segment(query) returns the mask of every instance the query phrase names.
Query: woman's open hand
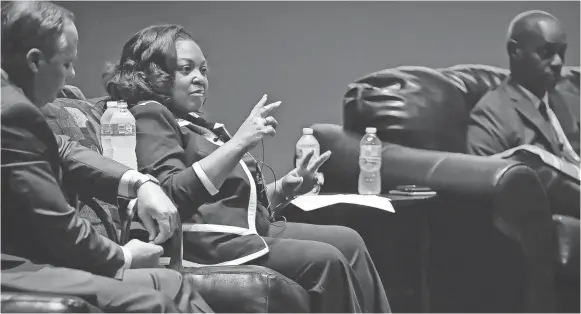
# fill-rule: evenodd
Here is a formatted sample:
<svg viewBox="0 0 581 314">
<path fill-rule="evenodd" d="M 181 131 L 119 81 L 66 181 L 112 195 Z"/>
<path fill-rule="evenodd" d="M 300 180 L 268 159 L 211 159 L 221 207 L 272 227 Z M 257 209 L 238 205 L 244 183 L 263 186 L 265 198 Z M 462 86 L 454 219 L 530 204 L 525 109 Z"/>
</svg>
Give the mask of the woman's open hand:
<svg viewBox="0 0 581 314">
<path fill-rule="evenodd" d="M 329 158 L 331 154 L 331 151 L 327 151 L 311 161 L 314 151 L 310 150 L 305 156 L 297 167 L 289 172 L 286 176 L 282 178 L 281 187 L 283 195 L 288 198 L 293 198 L 296 196 L 304 194 L 311 191 L 317 183 L 316 175 L 318 170 Z"/>
</svg>

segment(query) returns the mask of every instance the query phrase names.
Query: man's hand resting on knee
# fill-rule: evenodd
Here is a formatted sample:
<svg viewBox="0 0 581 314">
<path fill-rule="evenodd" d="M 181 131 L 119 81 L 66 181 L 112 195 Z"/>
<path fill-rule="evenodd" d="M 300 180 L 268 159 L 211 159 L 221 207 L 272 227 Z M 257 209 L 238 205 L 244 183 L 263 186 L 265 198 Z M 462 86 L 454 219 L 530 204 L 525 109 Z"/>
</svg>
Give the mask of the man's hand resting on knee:
<svg viewBox="0 0 581 314">
<path fill-rule="evenodd" d="M 130 261 L 130 268 L 134 269 L 143 268 L 155 268 L 159 266 L 159 259 L 164 251 L 162 247 L 158 245 L 152 243 L 148 243 L 135 239 L 131 239 L 127 244 L 123 246 L 124 252 L 128 252 L 130 256 L 126 256 L 126 262 L 129 257 Z"/>
</svg>

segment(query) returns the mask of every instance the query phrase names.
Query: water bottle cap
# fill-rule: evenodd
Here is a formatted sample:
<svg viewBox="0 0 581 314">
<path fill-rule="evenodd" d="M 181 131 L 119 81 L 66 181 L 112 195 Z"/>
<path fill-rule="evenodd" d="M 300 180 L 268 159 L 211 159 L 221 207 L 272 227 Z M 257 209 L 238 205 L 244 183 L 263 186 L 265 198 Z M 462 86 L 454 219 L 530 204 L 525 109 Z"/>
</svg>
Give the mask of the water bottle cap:
<svg viewBox="0 0 581 314">
<path fill-rule="evenodd" d="M 107 101 L 106 105 L 108 109 L 109 108 L 112 108 L 117 107 L 118 104 L 117 101 Z"/>
<path fill-rule="evenodd" d="M 312 135 L 313 133 L 313 129 L 311 128 L 303 128 L 302 131 L 303 134 L 306 135 Z"/>
<path fill-rule="evenodd" d="M 367 132 L 365 133 L 374 134 L 377 132 L 377 129 L 374 127 L 367 127 L 365 131 Z"/>
</svg>

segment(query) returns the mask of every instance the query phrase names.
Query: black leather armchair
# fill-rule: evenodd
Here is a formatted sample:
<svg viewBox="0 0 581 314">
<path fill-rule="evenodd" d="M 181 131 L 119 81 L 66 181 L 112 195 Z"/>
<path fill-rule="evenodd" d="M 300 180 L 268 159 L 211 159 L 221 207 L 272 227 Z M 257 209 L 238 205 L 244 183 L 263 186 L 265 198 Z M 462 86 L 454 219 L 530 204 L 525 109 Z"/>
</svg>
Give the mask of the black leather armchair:
<svg viewBox="0 0 581 314">
<path fill-rule="evenodd" d="M 382 164 L 382 185 L 384 194 L 397 185 L 412 184 L 428 186 L 437 191 L 439 196 L 428 207 L 430 244 L 428 267 L 429 306 L 430 312 L 554 312 L 554 279 L 557 251 L 557 236 L 552 220 L 547 196 L 535 171 L 521 162 L 465 155 L 466 126 L 470 110 L 489 88 L 499 85 L 507 74 L 506 70 L 486 66 L 462 65 L 444 69 L 433 69 L 422 67 L 402 67 L 384 70 L 362 77 L 350 85 L 344 99 L 343 126 L 323 124 L 314 125 L 315 135 L 320 141 L 322 151 L 329 149 L 333 152 L 331 159 L 321 168 L 326 180 L 323 192 L 357 193 L 359 142 L 366 126 L 375 126 L 384 144 Z M 579 84 L 579 72 L 569 68 L 564 71 Z"/>
</svg>

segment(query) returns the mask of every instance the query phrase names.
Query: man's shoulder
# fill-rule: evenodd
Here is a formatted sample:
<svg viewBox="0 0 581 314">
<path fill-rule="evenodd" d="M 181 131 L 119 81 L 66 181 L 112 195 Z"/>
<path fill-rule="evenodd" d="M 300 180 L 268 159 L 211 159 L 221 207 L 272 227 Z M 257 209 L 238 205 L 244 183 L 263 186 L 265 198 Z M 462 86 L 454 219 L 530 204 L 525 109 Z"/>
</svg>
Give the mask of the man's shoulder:
<svg viewBox="0 0 581 314">
<path fill-rule="evenodd" d="M 509 91 L 510 87 L 508 82 L 503 82 L 502 84 L 490 90 L 482 97 L 478 103 L 479 104 L 481 103 L 486 104 L 495 101 L 503 101 L 509 99 L 510 99 L 510 95 Z"/>
<path fill-rule="evenodd" d="M 1 90 L 1 103 L 3 108 L 7 106 L 22 102 L 23 103 L 30 103 L 32 106 L 32 102 L 26 97 L 21 89 L 15 85 L 6 81 L 6 80 L 2 79 Z"/>
<path fill-rule="evenodd" d="M 42 117 L 40 110 L 27 98 L 19 88 L 11 84 L 4 84 L 3 82 L 1 89 L 1 114 L 3 122 L 10 119 L 23 119 L 20 117 L 25 117 L 27 118 L 19 122 L 30 121 L 34 117 Z"/>
<path fill-rule="evenodd" d="M 471 112 L 488 111 L 505 111 L 508 109 L 511 102 L 511 98 L 510 94 L 508 90 L 510 87 L 506 81 L 504 83 L 495 88 L 488 91 L 484 95 L 476 104 Z"/>
</svg>

